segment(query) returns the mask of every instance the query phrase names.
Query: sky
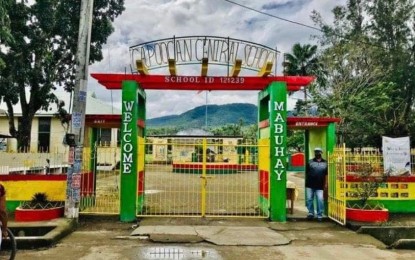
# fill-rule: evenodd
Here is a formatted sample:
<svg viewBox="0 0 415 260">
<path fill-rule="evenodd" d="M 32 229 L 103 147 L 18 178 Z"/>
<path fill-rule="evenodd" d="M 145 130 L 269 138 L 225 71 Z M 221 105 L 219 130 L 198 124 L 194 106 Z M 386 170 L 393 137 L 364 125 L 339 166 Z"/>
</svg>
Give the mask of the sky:
<svg viewBox="0 0 415 260">
<path fill-rule="evenodd" d="M 88 73 L 123 73 L 130 70 L 130 58 L 129 47 L 135 45 L 149 41 L 167 38 L 183 36 L 202 35 L 228 37 L 249 41 L 275 48 L 282 53 L 289 53 L 295 43 L 307 44 L 305 43 L 317 44 L 314 36 L 319 34 L 318 31 L 267 16 L 241 7 L 222 0 L 125 0 L 125 11 L 113 22 L 114 30 L 103 49 L 103 61 L 90 65 Z M 147 102 L 146 106 L 147 118 L 151 118 L 169 115 L 180 114 L 195 107 L 210 104 L 247 103 L 257 104 L 257 91 L 222 91 L 197 93 L 197 91 L 176 91 L 146 90 Z M 313 26 L 310 16 L 313 10 L 319 12 L 326 22 L 330 23 L 332 19 L 331 11 L 335 6 L 344 4 L 346 0 L 235 0 L 233 1 L 261 11 L 293 21 Z M 121 90 L 107 90 L 94 79 L 90 77 L 88 83 L 88 91 L 93 91 L 98 98 L 120 108 Z M 192 75 L 192 68 L 187 68 L 178 67 L 179 75 Z M 213 69 L 209 68 L 209 76 L 223 76 L 221 69 Z M 289 108 L 293 107 L 297 98 L 303 97 L 300 92 L 289 100 Z M 168 69 L 151 70 L 151 74 L 157 74 L 168 75 Z M 283 54 L 279 54 L 277 64 L 278 75 L 280 73 Z"/>
</svg>

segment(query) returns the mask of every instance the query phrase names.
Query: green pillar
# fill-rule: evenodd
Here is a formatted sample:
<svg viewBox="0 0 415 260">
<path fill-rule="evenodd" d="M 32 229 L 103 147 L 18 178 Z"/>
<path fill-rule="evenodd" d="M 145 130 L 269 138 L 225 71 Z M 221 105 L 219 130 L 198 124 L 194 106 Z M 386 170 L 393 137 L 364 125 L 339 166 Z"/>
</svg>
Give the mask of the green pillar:
<svg viewBox="0 0 415 260">
<path fill-rule="evenodd" d="M 270 134 L 270 154 L 271 158 L 270 162 L 270 215 L 271 221 L 284 222 L 286 221 L 286 188 L 287 176 L 286 177 L 287 162 L 287 90 L 285 82 L 274 82 L 269 86 L 270 98 L 269 110 Z"/>
<path fill-rule="evenodd" d="M 89 144 L 91 149 L 90 151 L 90 155 L 89 170 L 96 174 L 96 168 L 97 160 L 96 162 L 97 156 L 96 152 L 97 152 L 96 144 L 98 132 L 98 129 L 94 127 L 90 129 L 90 144 Z M 95 176 L 94 179 L 96 179 Z"/>
<path fill-rule="evenodd" d="M 327 154 L 329 153 L 333 153 L 335 146 L 336 141 L 335 128 L 335 123 L 329 123 L 326 130 L 326 144 Z"/>
<path fill-rule="evenodd" d="M 122 111 L 121 134 L 121 163 L 120 172 L 121 176 L 120 191 L 120 220 L 124 222 L 133 222 L 136 218 L 137 185 L 137 126 L 137 94 L 138 84 L 134 81 L 123 81 L 122 86 Z"/>
</svg>

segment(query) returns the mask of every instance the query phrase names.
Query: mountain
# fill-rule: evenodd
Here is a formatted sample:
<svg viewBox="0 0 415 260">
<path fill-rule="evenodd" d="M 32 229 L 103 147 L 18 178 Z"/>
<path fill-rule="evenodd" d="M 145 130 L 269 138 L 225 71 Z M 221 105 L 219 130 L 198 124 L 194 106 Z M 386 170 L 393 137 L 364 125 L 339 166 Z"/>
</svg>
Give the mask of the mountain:
<svg viewBox="0 0 415 260">
<path fill-rule="evenodd" d="M 216 105 L 208 105 L 207 110 L 208 126 L 211 127 L 222 126 L 228 124 L 238 124 L 241 118 L 244 125 L 257 124 L 258 110 L 256 105 L 245 103 L 232 103 L 234 104 Z M 205 126 L 205 120 L 206 106 L 199 106 L 183 113 L 179 115 L 172 115 L 149 119 L 146 120 L 147 127 L 152 128 L 170 127 L 183 128 L 201 128 Z"/>
</svg>

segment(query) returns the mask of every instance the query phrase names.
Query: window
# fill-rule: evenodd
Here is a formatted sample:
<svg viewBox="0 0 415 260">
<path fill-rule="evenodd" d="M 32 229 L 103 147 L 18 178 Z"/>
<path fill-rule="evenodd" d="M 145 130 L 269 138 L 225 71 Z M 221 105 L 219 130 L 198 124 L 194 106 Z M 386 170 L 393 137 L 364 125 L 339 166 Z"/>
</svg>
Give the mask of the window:
<svg viewBox="0 0 415 260">
<path fill-rule="evenodd" d="M 38 151 L 41 152 L 48 152 L 50 148 L 50 136 L 51 122 L 51 118 L 49 117 L 39 117 L 38 120 Z"/>
<path fill-rule="evenodd" d="M 97 136 L 98 144 L 102 146 L 109 146 L 111 143 L 111 129 L 109 128 L 102 128 L 98 129 L 98 134 Z"/>
</svg>

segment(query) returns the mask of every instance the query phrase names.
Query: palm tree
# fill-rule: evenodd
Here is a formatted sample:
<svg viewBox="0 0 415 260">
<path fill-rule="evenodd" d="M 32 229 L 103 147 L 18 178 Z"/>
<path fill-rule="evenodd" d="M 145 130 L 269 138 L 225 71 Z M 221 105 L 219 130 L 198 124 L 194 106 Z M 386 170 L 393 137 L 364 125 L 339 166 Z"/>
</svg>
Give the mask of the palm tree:
<svg viewBox="0 0 415 260">
<path fill-rule="evenodd" d="M 284 70 L 284 75 L 291 76 L 319 76 L 320 80 L 324 80 L 324 72 L 323 67 L 319 60 L 317 56 L 317 46 L 308 44 L 302 45 L 299 43 L 295 43 L 292 48 L 292 53 L 286 53 L 284 56 L 284 60 L 283 64 Z M 307 92 L 304 87 L 304 102 L 306 107 L 305 111 L 307 116 Z"/>
</svg>

